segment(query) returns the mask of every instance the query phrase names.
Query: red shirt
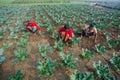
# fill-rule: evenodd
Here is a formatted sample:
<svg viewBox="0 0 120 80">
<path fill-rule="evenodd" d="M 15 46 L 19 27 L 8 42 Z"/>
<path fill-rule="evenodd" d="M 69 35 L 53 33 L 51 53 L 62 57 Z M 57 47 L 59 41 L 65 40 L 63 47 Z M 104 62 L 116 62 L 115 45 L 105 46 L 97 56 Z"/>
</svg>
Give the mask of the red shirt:
<svg viewBox="0 0 120 80">
<path fill-rule="evenodd" d="M 72 34 L 73 32 L 72 28 L 70 28 L 66 30 L 65 29 L 63 25 L 58 31 L 58 33 L 63 32 L 65 32 L 65 34 L 69 34 L 70 37 L 72 37 Z"/>
<path fill-rule="evenodd" d="M 32 21 L 28 21 L 28 23 L 26 25 L 26 29 L 28 29 L 28 26 L 33 27 L 35 26 L 37 30 L 40 30 L 40 27 L 36 24 L 38 23 L 34 22 L 31 20 Z"/>
</svg>

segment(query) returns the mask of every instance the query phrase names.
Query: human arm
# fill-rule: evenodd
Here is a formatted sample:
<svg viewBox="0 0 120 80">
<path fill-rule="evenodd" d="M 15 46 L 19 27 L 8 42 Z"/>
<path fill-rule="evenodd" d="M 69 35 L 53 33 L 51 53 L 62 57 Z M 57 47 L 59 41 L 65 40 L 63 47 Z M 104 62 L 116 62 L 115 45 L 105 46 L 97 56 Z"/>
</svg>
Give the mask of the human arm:
<svg viewBox="0 0 120 80">
<path fill-rule="evenodd" d="M 66 30 L 64 28 L 63 26 L 60 28 L 59 29 L 57 32 L 60 33 Z"/>
<path fill-rule="evenodd" d="M 97 30 L 98 29 L 94 28 L 94 34 L 95 32 L 94 39 L 94 43 L 97 43 Z"/>
<path fill-rule="evenodd" d="M 68 33 L 70 37 L 72 37 L 73 31 L 72 27 L 71 29 L 70 27 L 66 32 L 67 35 Z"/>
</svg>

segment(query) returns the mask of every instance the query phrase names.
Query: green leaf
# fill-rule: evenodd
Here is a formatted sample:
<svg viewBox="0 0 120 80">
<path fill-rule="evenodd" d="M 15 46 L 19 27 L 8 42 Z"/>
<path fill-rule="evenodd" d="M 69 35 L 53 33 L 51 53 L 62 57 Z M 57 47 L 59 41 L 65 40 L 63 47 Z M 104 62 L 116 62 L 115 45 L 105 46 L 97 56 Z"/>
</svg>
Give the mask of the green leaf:
<svg viewBox="0 0 120 80">
<path fill-rule="evenodd" d="M 51 50 L 51 47 L 49 43 L 44 45 L 43 45 L 40 43 L 38 43 L 38 46 L 39 52 L 43 57 L 46 56 L 47 52 Z"/>
<path fill-rule="evenodd" d="M 53 48 L 60 50 L 58 51 L 62 51 L 64 45 L 61 39 L 57 42 L 56 41 L 53 47 L 55 47 Z"/>
<path fill-rule="evenodd" d="M 14 50 L 14 55 L 17 57 L 13 60 L 13 64 L 14 63 L 19 60 L 25 60 L 25 59 L 27 56 L 27 49 L 17 48 L 19 49 Z"/>
<path fill-rule="evenodd" d="M 58 37 L 59 36 L 55 33 L 52 33 L 52 36 L 50 36 L 54 39 L 57 39 Z"/>
<path fill-rule="evenodd" d="M 4 49 L 2 48 L 0 48 L 0 55 L 3 55 Z"/>
<path fill-rule="evenodd" d="M 23 38 L 19 38 L 21 39 L 17 42 L 17 46 L 20 47 L 26 47 L 27 45 L 27 39 Z"/>
<path fill-rule="evenodd" d="M 7 58 L 5 57 L 0 55 L 0 64 Z"/>
<path fill-rule="evenodd" d="M 8 80 L 22 80 L 23 76 L 23 72 L 22 74 L 21 70 L 18 70 L 15 75 L 9 75 Z"/>
<path fill-rule="evenodd" d="M 48 32 L 51 32 L 55 29 L 51 26 L 49 26 L 47 29 Z"/>
<path fill-rule="evenodd" d="M 101 46 L 100 44 L 96 44 L 95 47 L 96 51 L 101 53 L 105 52 L 105 46 Z"/>
<path fill-rule="evenodd" d="M 77 58 L 73 58 L 72 60 L 72 52 L 67 53 L 69 54 L 65 54 L 62 52 L 60 52 L 60 57 L 62 60 L 62 64 L 60 65 L 65 66 L 69 66 L 69 67 L 74 69 L 75 67 L 75 63 L 79 60 Z"/>
<path fill-rule="evenodd" d="M 110 60 L 110 61 L 118 70 L 119 72 L 120 70 L 120 56 L 118 56 L 114 51 L 113 56 Z"/>
<path fill-rule="evenodd" d="M 83 49 L 82 47 L 82 52 L 81 56 L 86 58 L 90 58 L 94 53 L 91 51 L 87 49 Z"/>
<path fill-rule="evenodd" d="M 2 44 L 4 45 L 1 47 L 8 49 L 6 48 L 10 48 L 11 47 L 13 43 L 11 43 L 8 41 Z"/>
<path fill-rule="evenodd" d="M 70 80 L 93 80 L 93 76 L 94 77 L 92 72 L 80 72 L 76 70 L 74 70 L 74 73 L 70 75 Z"/>
<path fill-rule="evenodd" d="M 0 36 L 0 40 L 3 40 L 4 38 L 4 36 Z"/>
<path fill-rule="evenodd" d="M 109 79 L 110 74 L 109 73 L 109 69 L 108 65 L 104 65 L 100 60 L 98 62 L 94 62 L 93 65 L 93 66 L 96 70 L 97 75 L 101 78 L 103 78 L 107 80 Z"/>
<path fill-rule="evenodd" d="M 48 57 L 49 58 L 46 58 L 43 62 L 39 57 L 37 60 L 37 65 L 38 75 L 41 76 L 50 76 L 52 73 L 52 69 L 54 69 L 57 63 L 56 61 L 52 61 L 52 59 Z"/>
</svg>

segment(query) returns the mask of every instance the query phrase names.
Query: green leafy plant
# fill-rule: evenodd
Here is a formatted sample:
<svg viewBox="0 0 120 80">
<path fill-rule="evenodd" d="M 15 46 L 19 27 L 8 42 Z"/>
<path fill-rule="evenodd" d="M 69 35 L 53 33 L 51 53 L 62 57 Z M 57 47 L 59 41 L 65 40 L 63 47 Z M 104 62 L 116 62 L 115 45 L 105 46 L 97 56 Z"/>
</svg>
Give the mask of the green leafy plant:
<svg viewBox="0 0 120 80">
<path fill-rule="evenodd" d="M 80 41 L 80 38 L 76 38 L 75 36 L 73 37 L 71 37 L 70 40 L 71 42 L 75 42 L 80 43 L 81 39 Z"/>
<path fill-rule="evenodd" d="M 74 70 L 74 73 L 70 75 L 70 80 L 93 80 L 93 73 L 91 72 L 80 72 L 76 70 Z"/>
<path fill-rule="evenodd" d="M 95 53 L 91 51 L 86 48 L 87 49 L 82 48 L 82 52 L 81 56 L 87 58 L 89 58 Z"/>
<path fill-rule="evenodd" d="M 48 28 L 47 26 L 47 31 L 50 32 L 51 32 L 55 29 L 51 26 L 49 26 Z"/>
<path fill-rule="evenodd" d="M 42 31 L 38 31 L 37 34 L 40 35 L 44 34 L 44 32 Z"/>
<path fill-rule="evenodd" d="M 113 56 L 110 60 L 110 61 L 118 70 L 119 72 L 120 70 L 120 56 L 118 56 L 114 51 Z"/>
<path fill-rule="evenodd" d="M 21 29 L 22 31 L 26 31 L 26 27 L 24 26 L 22 26 Z"/>
<path fill-rule="evenodd" d="M 29 32 L 23 32 L 21 37 L 23 38 L 27 38 L 30 34 Z"/>
<path fill-rule="evenodd" d="M 112 33 L 108 32 L 102 33 L 106 36 L 108 36 Z"/>
<path fill-rule="evenodd" d="M 58 37 L 59 36 L 55 33 L 52 33 L 52 36 L 50 36 L 54 39 L 57 39 Z"/>
<path fill-rule="evenodd" d="M 51 48 L 49 43 L 45 45 L 43 45 L 40 43 L 38 43 L 39 54 L 40 52 L 43 57 L 47 55 L 45 54 L 52 49 Z"/>
<path fill-rule="evenodd" d="M 23 74 L 21 70 L 18 70 L 15 75 L 10 75 L 8 78 L 8 80 L 22 80 L 23 76 Z"/>
<path fill-rule="evenodd" d="M 95 50 L 98 52 L 102 53 L 105 52 L 105 46 L 99 45 L 101 44 L 96 44 L 95 46 Z"/>
<path fill-rule="evenodd" d="M 14 32 L 15 33 L 20 31 L 19 27 L 14 27 L 16 28 L 13 27 L 8 28 L 10 29 L 10 32 Z"/>
<path fill-rule="evenodd" d="M 23 38 L 19 38 L 21 39 L 17 42 L 17 46 L 20 47 L 26 47 L 27 45 L 27 39 Z"/>
<path fill-rule="evenodd" d="M 114 80 L 114 78 L 109 75 L 109 69 L 108 65 L 104 65 L 100 60 L 98 62 L 94 62 L 93 65 L 93 66 L 96 70 L 97 75 L 101 78 L 103 78 L 107 80 Z"/>
<path fill-rule="evenodd" d="M 1 47 L 6 48 L 7 48 L 7 49 L 11 47 L 13 43 L 11 43 L 8 41 L 2 44 L 4 45 Z"/>
<path fill-rule="evenodd" d="M 118 44 L 120 44 L 120 36 L 119 34 L 117 40 Z"/>
<path fill-rule="evenodd" d="M 7 33 L 8 26 L 4 26 L 2 29 L 4 34 L 6 31 Z"/>
<path fill-rule="evenodd" d="M 18 37 L 18 35 L 13 32 L 12 31 L 8 37 L 8 39 L 17 39 Z"/>
<path fill-rule="evenodd" d="M 19 60 L 23 60 L 21 61 L 25 60 L 25 59 L 27 56 L 27 49 L 17 48 L 19 49 L 14 50 L 14 52 L 13 52 L 16 58 L 13 60 L 13 63 L 15 63 Z"/>
<path fill-rule="evenodd" d="M 106 36 L 106 40 L 107 44 L 109 47 L 110 48 L 111 48 L 117 44 L 118 44 L 117 41 L 113 40 L 108 36 Z"/>
<path fill-rule="evenodd" d="M 76 28 L 72 31 L 76 34 L 80 34 L 82 31 L 78 28 Z"/>
<path fill-rule="evenodd" d="M 38 60 L 37 58 L 37 64 L 38 76 L 50 76 L 52 73 L 52 69 L 54 69 L 57 64 L 57 62 L 52 60 L 51 58 L 46 58 L 44 61 L 39 58 Z"/>
<path fill-rule="evenodd" d="M 62 66 L 69 66 L 71 68 L 75 68 L 75 63 L 77 62 L 78 58 L 76 58 L 72 59 L 72 52 L 67 53 L 69 54 L 65 54 L 62 52 L 60 52 L 60 56 L 62 60 Z"/>
<path fill-rule="evenodd" d="M 0 36 L 0 40 L 3 40 L 4 38 L 4 36 Z"/>
<path fill-rule="evenodd" d="M 56 41 L 53 47 L 56 49 L 60 50 L 61 51 L 62 50 L 64 45 L 61 39 L 57 42 Z"/>
<path fill-rule="evenodd" d="M 3 56 L 4 49 L 2 48 L 0 48 L 0 65 L 6 58 L 7 57 Z"/>
<path fill-rule="evenodd" d="M 0 35 L 4 35 L 2 34 L 4 33 L 2 28 L 0 28 Z"/>
</svg>

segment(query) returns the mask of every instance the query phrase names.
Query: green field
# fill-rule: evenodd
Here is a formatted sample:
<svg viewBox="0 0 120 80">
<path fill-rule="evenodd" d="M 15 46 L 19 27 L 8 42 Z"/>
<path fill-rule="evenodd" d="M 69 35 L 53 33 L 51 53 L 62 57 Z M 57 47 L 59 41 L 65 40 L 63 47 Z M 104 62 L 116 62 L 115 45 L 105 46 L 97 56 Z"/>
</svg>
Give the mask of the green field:
<svg viewBox="0 0 120 80">
<path fill-rule="evenodd" d="M 55 2 L 56 0 L 52 0 L 52 3 L 47 3 L 51 0 L 46 0 L 46 2 L 40 3 L 45 0 L 32 0 L 1 0 L 0 11 L 0 80 L 120 80 L 120 10 L 111 9 L 105 8 L 98 6 L 89 6 L 87 2 L 81 1 L 83 2 L 75 2 L 71 3 L 71 2 L 65 0 L 61 2 Z M 98 30 L 97 44 L 94 43 L 93 37 L 80 39 L 80 34 L 83 27 L 93 21 L 96 23 L 96 27 Z M 61 40 L 57 40 L 57 30 L 65 23 L 69 24 L 69 25 L 73 30 L 74 36 L 67 43 L 63 43 Z M 39 25 L 41 32 L 36 34 L 36 35 L 29 32 L 25 29 L 24 21 L 29 20 L 27 19 L 31 19 Z"/>
</svg>

